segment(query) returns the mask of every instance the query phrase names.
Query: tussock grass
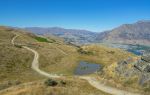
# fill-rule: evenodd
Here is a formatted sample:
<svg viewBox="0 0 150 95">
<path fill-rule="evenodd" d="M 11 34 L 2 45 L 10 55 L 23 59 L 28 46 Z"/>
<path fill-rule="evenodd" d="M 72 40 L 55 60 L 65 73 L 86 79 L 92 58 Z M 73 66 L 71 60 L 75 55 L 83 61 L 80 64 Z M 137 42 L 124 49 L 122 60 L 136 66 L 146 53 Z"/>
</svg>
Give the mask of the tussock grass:
<svg viewBox="0 0 150 95">
<path fill-rule="evenodd" d="M 31 84 L 26 84 L 26 86 L 17 86 L 13 88 L 6 92 L 0 93 L 2 95 L 110 95 L 106 93 L 104 93 L 90 86 L 86 81 L 75 78 L 62 78 L 60 79 L 53 79 L 53 81 L 57 81 L 58 83 L 57 85 L 53 86 L 46 86 L 44 83 L 44 81 L 39 82 L 35 82 Z M 62 85 L 61 81 L 65 81 L 67 83 L 64 85 Z"/>
<path fill-rule="evenodd" d="M 78 64 L 78 60 L 83 60 L 105 65 L 106 66 L 107 66 L 113 63 L 126 58 L 132 55 L 124 51 L 118 49 L 108 48 L 103 46 L 91 45 L 83 46 L 81 47 L 84 52 L 84 54 L 78 52 L 78 47 L 73 46 L 65 44 L 63 41 L 53 38 L 49 38 L 46 40 L 40 37 L 40 38 L 35 35 L 19 30 L 15 30 L 4 28 L 0 28 L 0 72 L 4 72 L 0 74 L 0 82 L 4 82 L 12 80 L 17 80 L 21 82 L 21 83 L 33 81 L 43 79 L 44 77 L 40 75 L 31 69 L 31 65 L 33 58 L 33 53 L 23 48 L 19 48 L 15 46 L 11 45 L 11 39 L 15 36 L 13 32 L 14 32 L 20 35 L 16 38 L 15 43 L 27 46 L 31 48 L 36 50 L 39 54 L 40 56 L 39 61 L 40 69 L 41 69 L 47 72 L 57 74 L 72 75 L 74 72 L 74 70 Z M 67 79 L 67 85 L 66 87 L 59 85 L 55 87 L 46 87 L 42 84 L 40 83 L 35 84 L 37 85 L 31 85 L 28 87 L 23 88 L 15 90 L 12 92 L 5 93 L 4 95 L 48 95 L 46 94 L 58 95 L 62 94 L 63 95 L 87 95 L 91 94 L 98 95 L 108 95 L 106 94 L 101 92 L 92 87 L 85 81 L 77 79 L 70 79 L 68 78 L 64 80 L 66 81 Z M 53 39 L 53 40 L 57 41 L 53 43 L 48 43 L 46 42 Z M 34 38 L 37 37 L 37 39 Z M 93 54 L 88 54 L 91 53 Z"/>
<path fill-rule="evenodd" d="M 92 52 L 92 54 L 90 55 L 81 54 L 80 56 L 80 60 L 81 59 L 89 61 L 96 63 L 105 65 L 106 66 L 112 64 L 116 62 L 118 62 L 122 60 L 129 58 L 127 57 L 131 57 L 133 56 L 132 54 L 125 51 L 119 49 L 111 48 L 101 45 L 88 45 L 80 47 L 83 48 L 81 49 L 87 52 Z"/>
<path fill-rule="evenodd" d="M 16 80 L 21 82 L 22 83 L 36 80 L 43 79 L 43 77 L 38 74 L 31 69 L 31 63 L 33 59 L 33 54 L 25 49 L 17 46 L 13 46 L 11 43 L 12 38 L 16 35 L 13 34 L 17 32 L 15 30 L 11 30 L 5 27 L 1 27 L 3 28 L 0 28 L 0 73 L 0 82 L 2 85 L 0 84 L 0 87 L 5 87 L 5 84 L 4 86 L 3 82 L 5 83 L 9 82 L 10 81 L 16 81 Z M 8 85 L 6 84 L 7 88 L 8 86 L 13 86 L 13 82 L 12 85 Z M 23 34 L 20 32 L 19 32 L 19 33 Z"/>
</svg>

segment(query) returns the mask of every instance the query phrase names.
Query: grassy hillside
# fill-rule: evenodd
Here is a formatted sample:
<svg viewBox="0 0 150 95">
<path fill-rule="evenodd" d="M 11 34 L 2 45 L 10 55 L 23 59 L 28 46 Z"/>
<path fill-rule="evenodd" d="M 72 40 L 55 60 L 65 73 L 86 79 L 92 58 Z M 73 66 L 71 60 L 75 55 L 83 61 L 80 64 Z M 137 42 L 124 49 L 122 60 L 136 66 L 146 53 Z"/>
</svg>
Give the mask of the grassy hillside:
<svg viewBox="0 0 150 95">
<path fill-rule="evenodd" d="M 73 75 L 74 71 L 74 70 L 78 64 L 78 61 L 83 60 L 94 62 L 100 64 L 104 64 L 104 66 L 111 64 L 120 60 L 125 59 L 132 55 L 131 54 L 124 51 L 118 49 L 108 48 L 104 46 L 90 45 L 88 45 L 80 47 L 76 47 L 72 45 L 67 45 L 67 44 L 63 42 L 63 39 L 55 37 L 47 37 L 37 36 L 33 34 L 25 32 L 26 31 L 20 30 L 15 30 L 10 28 L 4 27 L 0 27 L 0 73 L 0 85 L 0 89 L 4 89 L 9 87 L 12 86 L 18 85 L 20 88 L 19 84 L 25 83 L 33 81 L 45 79 L 45 77 L 41 76 L 36 72 L 31 69 L 31 65 L 33 58 L 33 53 L 21 47 L 20 45 L 24 45 L 29 47 L 35 50 L 39 53 L 39 61 L 40 69 L 50 73 L 68 75 Z M 67 83 L 66 87 L 59 86 L 57 87 L 47 87 L 43 86 L 43 84 L 37 82 L 37 85 L 34 85 L 30 87 L 24 88 L 22 88 L 16 91 L 14 89 L 14 95 L 21 95 L 19 94 L 22 93 L 27 93 L 25 94 L 21 94 L 22 95 L 26 95 L 28 93 L 29 95 L 33 95 L 33 93 L 37 93 L 35 94 L 38 95 L 38 91 L 43 95 L 47 95 L 46 93 L 50 91 L 55 94 L 61 93 L 63 95 L 73 95 L 69 93 L 74 93 L 74 95 L 86 95 L 90 93 L 94 93 L 96 90 L 96 93 L 101 93 L 101 95 L 106 95 L 103 93 L 98 91 L 90 86 L 87 82 L 77 79 L 76 80 L 72 79 L 68 81 L 68 77 L 67 79 L 66 77 Z M 14 47 L 11 43 L 12 38 L 16 35 L 15 34 L 19 35 L 15 40 L 16 45 Z M 9 93 L 3 95 L 12 95 L 10 91 Z M 28 89 L 32 88 L 32 90 Z"/>
<path fill-rule="evenodd" d="M 17 47 L 12 45 L 11 42 L 12 39 L 15 35 L 12 33 L 17 31 L 14 30 L 9 28 L 4 27 L 0 27 L 0 73 L 0 89 L 2 89 L 6 88 L 10 86 L 17 85 L 21 83 L 37 80 L 43 79 L 43 77 L 38 74 L 31 69 L 31 63 L 33 59 L 33 54 L 30 52 L 22 48 Z"/>
<path fill-rule="evenodd" d="M 84 53 L 80 52 L 82 51 L 78 51 L 82 54 L 80 54 L 80 59 L 81 59 L 97 63 L 102 64 L 105 66 L 109 65 L 114 63 L 128 58 L 134 56 L 133 54 L 127 52 L 120 49 L 112 48 L 101 45 L 97 45 L 93 44 L 94 45 L 90 45 L 82 46 L 81 48 L 83 52 L 86 52 Z"/>
<path fill-rule="evenodd" d="M 46 83 L 44 82 L 48 80 L 34 81 L 36 82 L 28 83 L 23 85 L 19 85 L 7 90 L 8 91 L 0 92 L 0 95 L 109 95 L 111 94 L 104 93 L 90 86 L 86 81 L 75 78 L 70 78 L 64 79 L 66 78 L 62 78 L 60 79 L 51 79 L 57 84 L 53 85 L 49 85 L 49 86 L 45 84 Z"/>
<path fill-rule="evenodd" d="M 64 74 L 71 75 L 73 73 L 74 69 L 77 64 L 76 65 L 78 58 L 77 60 L 78 53 L 76 51 L 76 47 L 70 46 L 63 43 L 63 40 L 59 40 L 57 37 L 56 40 L 54 36 L 53 38 L 49 37 L 48 36 L 47 41 L 40 41 L 36 39 L 40 37 L 35 37 L 34 35 L 27 36 L 29 35 L 24 35 L 20 34 L 20 36 L 16 39 L 16 43 L 20 43 L 36 50 L 40 55 L 39 61 L 40 65 L 40 69 L 41 69 L 50 73 L 60 74 Z M 39 38 L 41 39 L 45 39 L 45 37 L 41 37 Z"/>
</svg>

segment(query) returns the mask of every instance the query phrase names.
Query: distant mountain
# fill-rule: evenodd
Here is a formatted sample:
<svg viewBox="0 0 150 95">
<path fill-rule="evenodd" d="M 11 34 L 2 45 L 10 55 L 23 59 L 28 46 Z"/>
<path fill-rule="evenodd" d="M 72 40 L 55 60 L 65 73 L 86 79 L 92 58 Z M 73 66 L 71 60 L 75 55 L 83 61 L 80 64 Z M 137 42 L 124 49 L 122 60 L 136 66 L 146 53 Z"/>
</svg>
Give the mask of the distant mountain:
<svg viewBox="0 0 150 95">
<path fill-rule="evenodd" d="M 118 27 L 109 31 L 106 31 L 98 34 L 98 36 L 96 38 L 97 41 L 101 41 L 105 42 L 116 43 L 131 44 L 137 44 L 150 45 L 150 21 L 139 21 L 133 24 L 125 24 Z"/>
<path fill-rule="evenodd" d="M 108 31 L 100 32 L 102 33 L 97 33 L 85 30 L 70 29 L 66 29 L 58 27 L 43 28 L 41 27 L 28 27 L 24 29 L 27 30 L 33 33 L 41 35 L 53 35 L 61 37 L 65 39 L 65 41 L 70 42 L 72 42 L 76 44 L 96 43 L 103 42 L 112 43 L 129 44 L 135 44 L 146 45 L 150 45 L 150 21 L 148 20 L 142 20 L 144 21 L 139 21 L 133 24 L 124 24 L 118 27 Z"/>
<path fill-rule="evenodd" d="M 65 41 L 73 42 L 74 43 L 78 43 L 76 44 L 80 43 L 81 44 L 94 42 L 96 37 L 96 33 L 90 31 L 84 30 L 70 29 L 66 29 L 58 27 L 51 27 L 47 28 L 39 27 L 26 27 L 25 30 L 29 31 L 36 34 L 43 35 L 53 35 L 57 36 L 62 37 L 66 40 Z"/>
</svg>

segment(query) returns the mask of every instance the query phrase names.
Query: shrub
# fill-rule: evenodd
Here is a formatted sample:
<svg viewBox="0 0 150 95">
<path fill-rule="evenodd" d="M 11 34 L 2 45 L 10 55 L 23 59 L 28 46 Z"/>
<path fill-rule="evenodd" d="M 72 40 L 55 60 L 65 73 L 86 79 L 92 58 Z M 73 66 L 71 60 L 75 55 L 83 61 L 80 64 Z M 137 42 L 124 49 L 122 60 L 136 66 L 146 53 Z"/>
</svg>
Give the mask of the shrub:
<svg viewBox="0 0 150 95">
<path fill-rule="evenodd" d="M 18 48 L 22 48 L 22 46 L 20 45 L 15 45 L 17 44 L 13 45 Z"/>
<path fill-rule="evenodd" d="M 63 85 L 66 85 L 66 82 L 62 80 L 59 82 Z"/>
<path fill-rule="evenodd" d="M 114 54 L 116 52 L 114 51 L 107 51 L 107 53 Z"/>
<path fill-rule="evenodd" d="M 79 48 L 78 51 L 80 54 L 93 55 L 93 52 L 91 51 L 86 51 L 81 48 Z"/>
<path fill-rule="evenodd" d="M 51 79 L 47 79 L 45 82 L 45 85 L 48 86 L 56 86 L 58 84 L 57 81 Z"/>
<path fill-rule="evenodd" d="M 144 90 L 146 92 L 150 92 L 150 87 L 145 87 Z"/>
</svg>

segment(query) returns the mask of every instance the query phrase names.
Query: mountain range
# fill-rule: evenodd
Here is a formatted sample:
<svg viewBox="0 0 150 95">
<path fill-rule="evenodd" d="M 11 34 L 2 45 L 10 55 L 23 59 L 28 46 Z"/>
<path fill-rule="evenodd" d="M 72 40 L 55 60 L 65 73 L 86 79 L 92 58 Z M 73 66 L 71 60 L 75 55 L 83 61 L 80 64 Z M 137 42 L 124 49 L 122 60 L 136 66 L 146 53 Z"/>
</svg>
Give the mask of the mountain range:
<svg viewBox="0 0 150 95">
<path fill-rule="evenodd" d="M 106 31 L 99 34 L 96 39 L 99 41 L 100 40 L 102 40 L 104 42 L 116 43 L 127 44 L 137 44 L 146 45 L 150 45 L 150 21 L 138 21 L 138 22 L 131 24 L 124 24 L 120 26 L 109 31 Z"/>
<path fill-rule="evenodd" d="M 76 43 L 76 44 L 80 43 L 81 44 L 86 43 L 90 43 L 95 41 L 96 35 L 97 33 L 86 30 L 69 29 L 66 29 L 58 27 L 50 27 L 46 28 L 40 27 L 25 27 L 27 28 L 23 28 L 26 30 L 39 35 L 53 35 L 61 37 L 65 39 L 65 41 L 70 42 Z"/>
<path fill-rule="evenodd" d="M 144 20 L 131 24 L 124 24 L 111 30 L 106 31 L 102 32 L 94 32 L 86 30 L 68 29 L 61 28 L 57 27 L 51 27 L 47 28 L 39 27 L 29 27 L 23 28 L 26 30 L 36 34 L 43 35 L 53 35 L 57 36 L 62 37 L 67 41 L 75 43 L 85 44 L 86 43 L 93 43 L 106 42 L 111 43 L 128 44 L 132 44 L 149 45 L 150 43 L 150 21 L 148 20 Z"/>
</svg>

